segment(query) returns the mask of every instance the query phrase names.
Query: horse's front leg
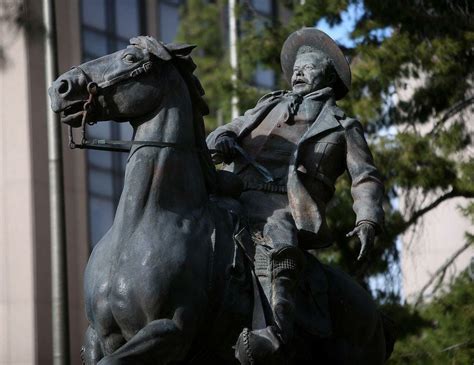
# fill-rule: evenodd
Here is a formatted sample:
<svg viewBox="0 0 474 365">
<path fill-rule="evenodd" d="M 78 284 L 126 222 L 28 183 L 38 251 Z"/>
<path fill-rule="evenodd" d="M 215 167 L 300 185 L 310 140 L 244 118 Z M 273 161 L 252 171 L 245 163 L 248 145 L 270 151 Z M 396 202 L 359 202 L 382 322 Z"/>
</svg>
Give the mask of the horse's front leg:
<svg viewBox="0 0 474 365">
<path fill-rule="evenodd" d="M 167 364 L 173 361 L 178 361 L 183 359 L 186 355 L 193 340 L 193 336 L 196 328 L 195 323 L 183 323 L 182 318 L 175 318 L 171 319 L 161 319 L 152 321 L 143 328 L 127 342 L 110 355 L 103 358 L 97 365 L 118 365 L 141 364 Z"/>
<path fill-rule="evenodd" d="M 103 356 L 102 350 L 100 344 L 99 338 L 95 330 L 90 326 L 89 326 L 86 332 L 85 337 L 84 345 L 81 350 L 81 359 L 83 365 L 96 365 Z"/>
</svg>

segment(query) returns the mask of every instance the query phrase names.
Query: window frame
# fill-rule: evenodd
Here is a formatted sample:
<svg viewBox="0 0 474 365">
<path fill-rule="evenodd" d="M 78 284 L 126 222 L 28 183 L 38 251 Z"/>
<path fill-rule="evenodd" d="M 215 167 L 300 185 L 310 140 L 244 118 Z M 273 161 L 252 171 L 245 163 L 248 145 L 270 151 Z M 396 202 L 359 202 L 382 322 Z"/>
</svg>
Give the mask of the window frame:
<svg viewBox="0 0 474 365">
<path fill-rule="evenodd" d="M 124 170 L 123 158 L 119 152 L 100 152 L 109 154 L 111 162 L 110 167 L 106 167 L 95 164 L 92 158 L 92 151 L 86 150 L 86 171 L 87 193 L 88 229 L 88 235 L 91 249 L 97 243 L 100 237 L 94 237 L 94 229 L 92 226 L 94 221 L 93 210 L 91 203 L 94 199 L 111 202 L 113 207 L 113 214 L 115 214 L 123 188 Z M 84 37 L 84 32 L 90 32 L 105 38 L 106 55 L 118 50 L 119 44 L 124 43 L 129 44 L 129 39 L 118 34 L 117 30 L 116 13 L 116 2 L 124 0 L 104 0 L 105 16 L 105 25 L 103 29 L 94 26 L 86 23 L 84 17 L 83 2 L 92 0 L 80 0 L 80 4 L 79 8 L 80 14 L 81 46 L 81 56 L 82 62 L 103 56 L 103 54 L 95 54 L 88 49 Z M 111 176 L 110 196 L 91 191 L 90 184 L 91 176 L 94 172 L 107 174 Z M 146 6 L 146 0 L 134 0 L 138 8 L 137 13 L 138 30 L 139 34 L 145 34 L 147 29 Z M 102 123 L 110 123 L 106 138 L 115 139 L 122 139 L 124 134 L 121 127 L 121 123 L 101 122 Z M 88 130 L 90 135 L 94 136 L 94 126 Z M 109 227 L 103 227 L 100 231 L 106 231 Z M 112 214 L 112 223 L 114 217 Z"/>
</svg>

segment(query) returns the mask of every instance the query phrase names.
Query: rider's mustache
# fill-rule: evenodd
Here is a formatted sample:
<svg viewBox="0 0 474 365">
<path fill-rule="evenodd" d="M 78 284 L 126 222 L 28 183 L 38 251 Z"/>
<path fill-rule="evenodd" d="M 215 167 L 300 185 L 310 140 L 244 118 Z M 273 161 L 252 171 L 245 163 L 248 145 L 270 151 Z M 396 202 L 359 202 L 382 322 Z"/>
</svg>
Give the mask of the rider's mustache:
<svg viewBox="0 0 474 365">
<path fill-rule="evenodd" d="M 304 77 L 300 76 L 298 77 L 297 77 L 293 80 L 292 85 L 295 86 L 296 84 L 303 83 L 309 84 L 309 80 L 308 80 Z"/>
</svg>

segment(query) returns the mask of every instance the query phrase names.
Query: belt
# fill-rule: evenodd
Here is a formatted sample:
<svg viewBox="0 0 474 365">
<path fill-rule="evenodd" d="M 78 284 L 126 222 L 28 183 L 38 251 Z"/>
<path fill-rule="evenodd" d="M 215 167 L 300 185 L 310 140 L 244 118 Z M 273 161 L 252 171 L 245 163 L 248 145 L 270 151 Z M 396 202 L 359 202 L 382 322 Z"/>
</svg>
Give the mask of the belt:
<svg viewBox="0 0 474 365">
<path fill-rule="evenodd" d="M 274 193 L 285 194 L 287 193 L 287 189 L 286 185 L 279 185 L 272 183 L 264 183 L 248 182 L 244 182 L 244 191 L 250 190 L 254 190 L 268 192 Z"/>
</svg>

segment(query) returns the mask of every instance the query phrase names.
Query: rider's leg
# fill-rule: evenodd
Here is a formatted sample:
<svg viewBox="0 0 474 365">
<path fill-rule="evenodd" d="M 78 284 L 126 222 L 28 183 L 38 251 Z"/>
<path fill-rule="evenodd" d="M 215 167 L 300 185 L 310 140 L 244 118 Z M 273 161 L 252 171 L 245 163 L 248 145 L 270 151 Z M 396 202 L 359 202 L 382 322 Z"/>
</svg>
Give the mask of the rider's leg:
<svg viewBox="0 0 474 365">
<path fill-rule="evenodd" d="M 301 275 L 304 261 L 304 255 L 297 246 L 297 231 L 291 213 L 286 209 L 276 211 L 268 218 L 263 230 L 264 244 L 257 247 L 255 261 L 255 269 L 271 307 L 274 318 L 274 323 L 266 328 L 249 332 L 245 330 L 238 339 L 236 355 L 242 364 L 251 363 L 250 358 L 259 363 L 269 360 L 278 361 L 277 358 L 281 357 L 280 350 L 282 344 L 287 344 L 293 338 L 293 333 L 295 310 L 295 295 L 298 281 Z"/>
<path fill-rule="evenodd" d="M 282 342 L 287 342 L 293 337 L 294 307 L 294 298 L 303 263 L 303 256 L 301 251 L 296 246 L 280 244 L 273 248 L 263 245 L 256 246 L 255 263 L 255 271 L 272 311 L 275 323 L 279 331 Z"/>
<path fill-rule="evenodd" d="M 267 272 L 271 281 L 270 294 L 269 298 L 278 332 L 280 338 L 283 343 L 288 343 L 293 336 L 295 304 L 295 296 L 297 286 L 303 266 L 303 254 L 298 247 L 297 232 L 293 218 L 289 209 L 282 209 L 276 211 L 268 218 L 263 230 L 263 234 L 272 247 L 269 258 L 269 266 Z"/>
<path fill-rule="evenodd" d="M 84 344 L 81 350 L 81 357 L 83 365 L 96 365 L 101 358 L 102 360 L 103 354 L 99 339 L 95 330 L 90 326 L 89 326 L 86 332 Z"/>
<path fill-rule="evenodd" d="M 271 299 L 270 303 L 272 308 L 275 322 L 278 328 L 278 333 L 282 342 L 286 344 L 293 338 L 295 311 L 295 299 L 298 282 L 299 281 L 303 265 L 303 254 L 296 246 L 286 245 L 273 250 L 271 257 L 271 275 L 272 279 L 271 292 Z"/>
</svg>

